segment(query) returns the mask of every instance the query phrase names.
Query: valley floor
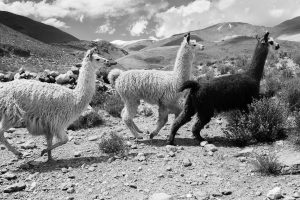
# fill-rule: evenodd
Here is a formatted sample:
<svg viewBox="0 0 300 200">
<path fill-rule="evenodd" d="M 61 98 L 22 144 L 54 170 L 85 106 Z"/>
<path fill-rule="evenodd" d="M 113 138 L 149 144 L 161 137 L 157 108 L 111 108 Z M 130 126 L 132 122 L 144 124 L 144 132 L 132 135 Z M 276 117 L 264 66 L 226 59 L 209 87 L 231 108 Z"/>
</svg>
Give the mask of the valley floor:
<svg viewBox="0 0 300 200">
<path fill-rule="evenodd" d="M 281 187 L 284 195 L 292 196 L 296 191 L 300 192 L 300 175 L 263 176 L 253 171 L 253 166 L 251 162 L 253 156 L 238 158 L 234 156 L 242 149 L 230 146 L 221 140 L 221 128 L 225 123 L 221 120 L 215 118 L 201 134 L 209 137 L 211 143 L 215 144 L 218 150 L 210 155 L 192 138 L 191 127 L 191 122 L 182 128 L 176 138 L 177 147 L 174 154 L 167 151 L 165 138 L 169 133 L 173 115 L 168 123 L 154 140 L 150 141 L 146 135 L 144 140 L 137 141 L 131 140 L 132 148 L 127 159 L 118 158 L 114 161 L 106 155 L 101 153 L 98 148 L 96 136 L 100 136 L 106 132 L 114 131 L 129 137 L 130 133 L 121 120 L 105 115 L 106 125 L 91 129 L 76 131 L 69 131 L 70 141 L 65 145 L 53 151 L 53 156 L 57 161 L 53 164 L 45 163 L 46 157 L 39 157 L 41 151 L 45 146 L 44 138 L 39 137 L 33 138 L 28 134 L 26 129 L 19 129 L 5 136 L 11 138 L 9 141 L 19 148 L 26 141 L 33 139 L 38 147 L 22 151 L 28 156 L 21 160 L 16 160 L 13 155 L 4 148 L 0 152 L 0 174 L 11 173 L 16 175 L 16 179 L 10 180 L 0 177 L 0 199 L 28 199 L 32 200 L 41 199 L 46 200 L 71 199 L 90 200 L 94 199 L 135 200 L 147 199 L 154 193 L 162 192 L 171 195 L 176 199 L 188 199 L 261 200 L 266 198 L 267 192 L 277 186 Z M 153 130 L 157 114 L 151 117 L 138 116 L 135 120 L 140 128 L 144 130 Z M 290 148 L 288 141 L 270 145 L 257 145 L 253 146 L 255 152 L 259 153 L 275 149 Z M 4 188 L 16 182 L 22 182 L 26 184 L 26 189 L 22 191 L 8 194 L 3 192 Z M 185 166 L 187 161 L 191 161 L 191 166 Z"/>
</svg>

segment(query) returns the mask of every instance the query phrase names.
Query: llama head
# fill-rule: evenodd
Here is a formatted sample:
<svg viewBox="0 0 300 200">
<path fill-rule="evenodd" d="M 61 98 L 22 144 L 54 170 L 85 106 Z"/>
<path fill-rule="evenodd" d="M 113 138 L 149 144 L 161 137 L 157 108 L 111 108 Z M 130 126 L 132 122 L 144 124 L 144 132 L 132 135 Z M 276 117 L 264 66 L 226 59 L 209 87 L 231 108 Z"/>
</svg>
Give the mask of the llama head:
<svg viewBox="0 0 300 200">
<path fill-rule="evenodd" d="M 204 45 L 203 45 L 199 43 L 195 41 L 197 40 L 191 40 L 191 36 L 190 33 L 188 33 L 185 35 L 184 36 L 183 44 L 184 44 L 186 48 L 193 50 L 204 50 Z"/>
<path fill-rule="evenodd" d="M 268 36 L 270 35 L 268 31 L 264 34 L 264 36 L 260 38 L 257 35 L 256 37 L 259 43 L 266 46 L 266 47 L 273 46 L 274 46 L 275 51 L 276 50 L 280 48 L 280 46 L 277 42 L 273 41 L 275 40 L 271 37 Z"/>
<path fill-rule="evenodd" d="M 91 62 L 92 64 L 92 66 L 97 67 L 110 66 L 118 63 L 114 62 L 109 62 L 111 61 L 103 57 L 101 57 L 98 53 L 98 51 L 96 47 L 93 48 L 87 51 L 85 58 L 85 60 Z"/>
</svg>

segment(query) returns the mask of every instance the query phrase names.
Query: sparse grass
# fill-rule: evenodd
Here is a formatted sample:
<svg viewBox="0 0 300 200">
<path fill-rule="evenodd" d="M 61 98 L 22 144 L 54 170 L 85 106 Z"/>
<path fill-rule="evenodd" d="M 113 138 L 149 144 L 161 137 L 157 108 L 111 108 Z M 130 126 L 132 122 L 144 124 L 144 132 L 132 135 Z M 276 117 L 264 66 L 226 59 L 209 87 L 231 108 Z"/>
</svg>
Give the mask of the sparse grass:
<svg viewBox="0 0 300 200">
<path fill-rule="evenodd" d="M 124 106 L 124 104 L 119 95 L 120 94 L 115 93 L 113 94 L 108 96 L 105 101 L 103 105 L 104 110 L 105 110 L 111 115 L 115 117 L 121 117 L 121 112 Z"/>
<path fill-rule="evenodd" d="M 120 155 L 122 156 L 128 153 L 129 149 L 125 142 L 125 139 L 121 136 L 120 136 L 115 133 L 111 133 L 107 136 L 105 136 L 100 140 L 99 145 L 99 150 L 103 152 L 104 153 L 116 155 Z"/>
<path fill-rule="evenodd" d="M 299 148 L 300 148 L 300 111 L 296 111 L 295 113 L 295 117 L 296 129 L 294 132 L 292 140 L 295 145 Z"/>
<path fill-rule="evenodd" d="M 230 139 L 238 146 L 243 146 L 253 142 L 272 142 L 285 136 L 284 128 L 287 117 L 287 110 L 284 105 L 281 104 L 273 99 L 264 98 L 260 100 L 256 100 L 251 104 L 249 106 L 249 113 L 242 113 L 238 111 L 233 112 L 228 114 L 228 124 L 226 128 L 225 135 Z"/>
<path fill-rule="evenodd" d="M 98 109 L 93 110 L 87 111 L 84 113 L 74 122 L 68 127 L 68 129 L 73 130 L 85 129 L 94 127 L 102 125 L 104 122 L 104 121 L 100 115 L 98 113 Z"/>
<path fill-rule="evenodd" d="M 282 83 L 280 79 L 276 74 L 272 73 L 271 73 L 267 75 L 265 79 L 266 81 L 266 89 L 265 94 L 267 97 L 271 97 L 275 95 L 279 92 L 282 87 Z"/>
<path fill-rule="evenodd" d="M 300 78 L 296 78 L 287 82 L 283 88 L 281 97 L 288 105 L 291 111 L 298 110 L 300 109 Z"/>
<path fill-rule="evenodd" d="M 256 155 L 254 160 L 252 164 L 254 165 L 255 171 L 260 173 L 264 175 L 276 175 L 280 174 L 281 166 L 276 155 L 273 153 L 271 153 L 267 155 L 258 154 Z"/>
</svg>

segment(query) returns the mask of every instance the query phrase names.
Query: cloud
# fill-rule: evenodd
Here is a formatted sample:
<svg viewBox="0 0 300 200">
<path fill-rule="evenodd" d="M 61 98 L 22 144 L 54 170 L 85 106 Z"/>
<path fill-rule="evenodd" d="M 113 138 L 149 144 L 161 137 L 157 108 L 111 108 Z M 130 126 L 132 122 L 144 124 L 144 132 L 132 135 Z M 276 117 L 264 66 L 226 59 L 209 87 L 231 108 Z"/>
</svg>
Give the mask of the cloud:
<svg viewBox="0 0 300 200">
<path fill-rule="evenodd" d="M 63 22 L 55 18 L 49 18 L 49 19 L 42 21 L 42 23 L 53 26 L 59 28 L 71 28 L 64 23 L 66 22 Z"/>
<path fill-rule="evenodd" d="M 196 0 L 188 4 L 177 7 L 172 7 L 155 15 L 157 23 L 155 30 L 156 37 L 167 37 L 174 34 L 185 32 L 192 30 L 196 30 L 210 26 L 222 22 L 244 22 L 256 25 L 273 26 L 285 20 L 293 18 L 300 15 L 300 1 L 292 0 L 264 0 L 263 4 L 260 0 L 208 0 Z"/>
<path fill-rule="evenodd" d="M 148 21 L 145 19 L 142 18 L 140 19 L 131 26 L 129 30 L 130 30 L 130 34 L 133 36 L 139 36 L 144 33 L 146 28 L 148 24 Z"/>
<path fill-rule="evenodd" d="M 166 7 L 168 4 L 163 1 L 150 3 L 145 4 L 144 0 L 122 0 L 120 1 L 112 0 L 54 0 L 50 1 L 44 0 L 38 2 L 33 0 L 25 1 L 21 0 L 10 2 L 4 0 L 0 0 L 0 10 L 7 11 L 26 16 L 32 16 L 45 19 L 50 18 L 58 18 L 69 17 L 81 20 L 77 17 L 84 15 L 85 17 L 94 18 L 105 16 L 106 17 L 115 17 L 136 13 L 141 10 L 145 12 L 150 16 L 151 16 L 161 9 Z"/>
<path fill-rule="evenodd" d="M 84 15 L 82 15 L 79 17 L 79 21 L 82 22 L 83 22 L 84 18 Z"/>
<path fill-rule="evenodd" d="M 96 31 L 96 33 L 103 34 L 105 34 L 106 33 L 111 35 L 112 34 L 116 31 L 116 29 L 112 27 L 111 23 L 108 21 L 107 20 L 106 24 L 104 24 L 98 27 Z"/>
</svg>

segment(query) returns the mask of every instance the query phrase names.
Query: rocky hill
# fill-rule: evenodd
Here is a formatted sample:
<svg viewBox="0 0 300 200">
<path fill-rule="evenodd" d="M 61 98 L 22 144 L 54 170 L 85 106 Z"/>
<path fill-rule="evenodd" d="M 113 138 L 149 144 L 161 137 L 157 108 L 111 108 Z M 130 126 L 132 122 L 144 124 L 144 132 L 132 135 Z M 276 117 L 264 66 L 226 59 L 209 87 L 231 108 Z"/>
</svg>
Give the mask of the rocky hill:
<svg viewBox="0 0 300 200">
<path fill-rule="evenodd" d="M 4 11 L 0 11 L 0 23 L 1 23 L 17 31 L 36 39 L 45 43 L 60 43 L 74 41 L 78 41 L 79 39 L 59 29 L 49 25 L 44 24 L 40 22 L 35 21 L 27 17 L 22 16 L 18 15 L 8 12 Z"/>
</svg>

